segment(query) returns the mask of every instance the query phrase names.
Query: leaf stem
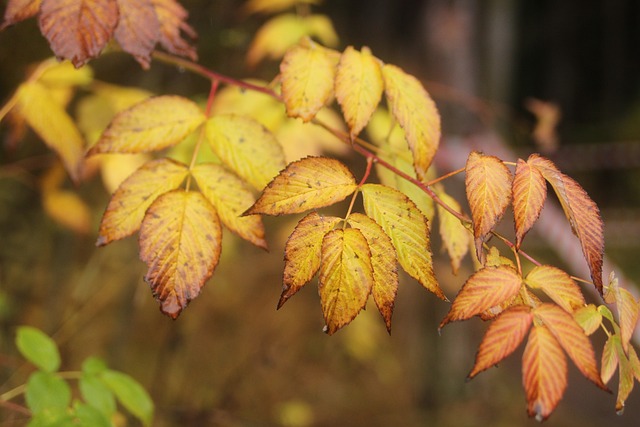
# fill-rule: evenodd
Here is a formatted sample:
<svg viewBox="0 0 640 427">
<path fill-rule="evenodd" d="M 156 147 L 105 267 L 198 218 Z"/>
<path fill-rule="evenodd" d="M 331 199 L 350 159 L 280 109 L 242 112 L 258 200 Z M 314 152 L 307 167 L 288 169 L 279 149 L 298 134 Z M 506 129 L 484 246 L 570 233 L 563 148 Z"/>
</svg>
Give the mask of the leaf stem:
<svg viewBox="0 0 640 427">
<path fill-rule="evenodd" d="M 366 182 L 370 174 L 374 160 L 372 157 L 367 157 L 367 166 L 364 174 L 356 190 L 353 194 L 347 213 L 344 220 L 344 227 L 346 227 L 346 223 L 352 211 L 358 194 L 360 189 Z"/>
<path fill-rule="evenodd" d="M 439 182 L 463 172 L 465 172 L 466 168 L 461 168 L 456 170 L 455 170 L 439 177 L 426 183 L 425 185 L 430 186 L 432 186 Z"/>
<path fill-rule="evenodd" d="M 189 167 L 190 172 L 195 166 L 200 149 L 205 138 L 206 127 L 206 123 L 203 123 L 200 128 L 200 130 L 196 144 L 193 151 L 192 156 Z M 211 86 L 209 94 L 205 111 L 205 115 L 207 119 L 210 117 L 214 99 L 218 89 L 220 81 L 217 79 L 213 79 L 211 82 Z M 191 183 L 191 174 L 189 174 L 185 186 L 185 191 L 189 191 Z"/>
</svg>

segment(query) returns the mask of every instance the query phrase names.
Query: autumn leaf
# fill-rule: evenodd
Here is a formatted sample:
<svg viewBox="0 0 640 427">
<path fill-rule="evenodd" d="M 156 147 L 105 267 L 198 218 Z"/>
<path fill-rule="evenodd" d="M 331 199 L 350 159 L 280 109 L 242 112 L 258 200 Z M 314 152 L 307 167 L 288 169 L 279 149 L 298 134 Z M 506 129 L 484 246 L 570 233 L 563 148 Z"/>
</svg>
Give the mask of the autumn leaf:
<svg viewBox="0 0 640 427">
<path fill-rule="evenodd" d="M 45 67 L 37 80 L 48 88 L 51 89 L 63 88 L 67 89 L 71 87 L 80 86 L 85 86 L 93 83 L 93 69 L 89 66 L 85 66 L 79 69 L 75 68 L 69 61 L 57 62 L 49 65 L 45 65 Z M 46 64 L 46 61 L 40 64 Z"/>
<path fill-rule="evenodd" d="M 111 198 L 102 219 L 99 230 L 99 235 L 96 245 L 103 246 L 115 240 L 121 239 L 134 233 L 139 229 L 147 210 L 157 197 L 169 191 L 176 189 L 184 180 L 188 173 L 186 165 L 167 159 L 158 159 L 150 161 L 141 167 L 122 183 Z"/>
<path fill-rule="evenodd" d="M 80 234 L 88 234 L 91 228 L 91 211 L 89 207 L 75 192 L 58 189 L 54 191 L 46 192 L 42 195 L 42 201 L 45 212 L 58 223 Z"/>
<path fill-rule="evenodd" d="M 511 173 L 501 160 L 496 157 L 486 155 L 475 151 L 470 153 L 466 165 L 465 188 L 472 215 L 476 245 L 476 252 L 479 259 L 484 263 L 484 257 L 482 246 L 488 234 L 493 230 L 504 214 L 511 200 L 511 188 L 512 178 Z"/>
<path fill-rule="evenodd" d="M 314 5 L 319 4 L 322 0 L 248 0 L 243 7 L 243 8 L 246 13 L 254 13 L 271 14 L 285 10 L 296 6 L 300 4 L 305 4 Z"/>
<path fill-rule="evenodd" d="M 637 377 L 638 361 L 637 356 L 633 347 L 629 347 L 629 358 L 623 348 L 621 338 L 617 333 L 608 337 L 603 349 L 601 375 L 604 383 L 608 382 L 618 367 L 618 391 L 616 401 L 616 410 L 618 414 L 622 414 L 624 410 L 626 401 L 634 387 L 634 376 Z"/>
<path fill-rule="evenodd" d="M 547 193 L 546 184 L 544 178 L 538 169 L 533 167 L 523 160 L 518 159 L 515 172 L 515 176 L 512 185 L 512 191 L 514 215 L 516 234 L 516 248 L 519 249 L 523 239 L 526 234 L 537 220 L 543 207 Z"/>
<path fill-rule="evenodd" d="M 557 304 L 570 313 L 585 305 L 585 300 L 579 287 L 567 273 L 555 267 L 546 265 L 537 266 L 525 277 L 525 283 L 533 289 L 540 289 L 552 299 Z"/>
<path fill-rule="evenodd" d="M 640 304 L 630 292 L 619 285 L 618 279 L 613 272 L 611 272 L 608 286 L 604 296 L 607 303 L 615 303 L 617 309 L 620 328 L 620 335 L 622 346 L 626 352 L 629 348 L 629 342 L 637 325 L 640 312 Z"/>
<path fill-rule="evenodd" d="M 430 247 L 429 228 L 427 220 L 415 204 L 405 195 L 397 190 L 378 184 L 366 184 L 361 187 L 364 207 L 366 214 L 382 227 L 386 234 L 390 237 L 397 254 L 399 263 L 408 274 L 414 278 L 424 287 L 445 301 L 446 297 L 440 288 L 434 274 Z"/>
<path fill-rule="evenodd" d="M 523 385 L 525 389 L 528 406 L 528 413 L 530 417 L 535 417 L 537 421 L 542 421 L 548 418 L 562 398 L 567 385 L 567 370 L 566 359 L 558 343 L 550 331 L 546 327 L 537 325 L 532 328 L 523 356 Z"/>
<path fill-rule="evenodd" d="M 92 155 L 100 153 L 136 153 L 160 150 L 177 144 L 205 121 L 205 116 L 198 106 L 193 102 L 185 98 L 177 96 L 160 96 L 147 99 L 117 114 L 98 142 L 90 149 L 87 155 Z"/>
<path fill-rule="evenodd" d="M 321 216 L 315 212 L 312 212 L 300 220 L 287 241 L 285 248 L 285 264 L 283 276 L 283 290 L 278 305 L 278 309 L 292 296 L 311 280 L 320 267 L 322 242 L 325 235 L 335 227 L 341 219 L 336 217 L 329 217 Z"/>
<path fill-rule="evenodd" d="M 335 91 L 338 102 L 341 106 L 346 121 L 349 127 L 351 141 L 355 138 L 366 125 L 380 102 L 384 87 L 382 77 L 380 61 L 372 55 L 368 48 L 363 48 L 361 53 L 350 46 L 342 54 L 337 69 L 335 79 Z"/>
<path fill-rule="evenodd" d="M 617 335 L 610 335 L 604 345 L 601 360 L 601 378 L 604 384 L 609 382 L 613 376 L 618 366 L 618 355 L 616 345 L 616 340 L 619 344 L 621 338 Z"/>
<path fill-rule="evenodd" d="M 0 26 L 0 32 L 7 27 L 34 16 L 38 13 L 42 0 L 9 0 L 6 7 L 2 24 Z"/>
<path fill-rule="evenodd" d="M 220 257 L 221 247 L 221 226 L 214 209 L 201 193 L 173 190 L 158 197 L 149 208 L 142 223 L 139 240 L 141 260 L 146 263 L 149 268 L 144 280 L 150 285 L 154 296 L 160 303 L 162 312 L 175 320 L 189 302 L 197 296 L 207 280 L 211 277 Z"/>
<path fill-rule="evenodd" d="M 529 306 L 515 306 L 501 313 L 490 325 L 485 334 L 477 352 L 474 367 L 467 377 L 470 379 L 474 377 L 479 373 L 497 364 L 507 357 L 520 345 L 531 325 L 533 317 Z"/>
<path fill-rule="evenodd" d="M 195 39 L 197 35 L 194 29 L 186 23 L 188 16 L 188 12 L 175 0 L 150 0 L 155 12 L 160 25 L 160 37 L 159 41 L 162 47 L 171 53 L 188 58 L 194 61 L 198 59 L 197 53 L 194 47 L 181 37 L 184 32 L 190 39 Z"/>
<path fill-rule="evenodd" d="M 276 215 L 299 213 L 312 209 L 328 206 L 343 200 L 358 188 L 354 177 L 346 166 L 334 159 L 319 157 L 307 157 L 307 158 L 291 163 L 272 180 L 254 205 L 246 211 L 245 215 L 259 214 Z"/>
<path fill-rule="evenodd" d="M 459 268 L 462 260 L 469 251 L 469 244 L 471 240 L 471 234 L 458 218 L 439 205 L 437 205 L 437 209 L 439 221 L 439 233 L 442 239 L 442 243 L 448 254 L 451 262 L 451 267 L 454 274 L 457 274 Z M 450 196 L 443 190 L 438 190 L 437 193 L 441 201 L 457 212 L 462 212 L 461 207 L 457 200 Z"/>
<path fill-rule="evenodd" d="M 217 115 L 208 120 L 206 126 L 206 137 L 212 149 L 225 164 L 255 188 L 261 191 L 285 166 L 284 155 L 281 146 L 272 134 L 264 127 L 256 121 L 250 118 L 236 115 Z"/>
<path fill-rule="evenodd" d="M 351 322 L 364 307 L 373 287 L 373 277 L 371 261 L 371 254 L 366 239 L 358 229 L 353 228 L 330 230 L 323 239 L 321 252 L 322 256 L 319 277 L 319 291 L 322 309 L 326 325 L 326 332 L 330 335 Z"/>
<path fill-rule="evenodd" d="M 124 51 L 133 55 L 143 68 L 148 69 L 150 65 L 151 56 L 156 44 L 160 38 L 160 23 L 155 9 L 150 0 L 116 0 L 119 12 L 119 20 L 114 32 L 114 38 L 120 45 Z"/>
<path fill-rule="evenodd" d="M 522 279 L 518 274 L 516 270 L 511 267 L 505 266 L 498 267 L 486 267 L 473 274 L 464 284 L 453 302 L 449 312 L 439 325 L 440 329 L 450 322 L 468 319 L 502 303 L 509 300 L 517 295 L 522 285 Z"/>
<path fill-rule="evenodd" d="M 415 170 L 419 179 L 423 180 L 438 148 L 441 134 L 440 116 L 435 104 L 420 82 L 414 77 L 406 73 L 398 67 L 386 63 L 382 68 L 386 96 L 388 104 L 394 117 L 404 130 L 408 144 L 413 154 Z"/>
<path fill-rule="evenodd" d="M 384 231 L 381 226 L 367 216 L 359 213 L 352 213 L 348 219 L 349 225 L 359 230 L 365 238 L 369 246 L 371 253 L 371 260 L 373 275 L 373 283 L 372 294 L 377 307 L 385 322 L 388 332 L 391 333 L 391 319 L 398 288 L 397 259 L 397 255 L 391 240 Z"/>
<path fill-rule="evenodd" d="M 603 223 L 597 206 L 582 187 L 573 179 L 560 172 L 550 160 L 536 154 L 532 154 L 527 161 L 532 166 L 539 170 L 546 180 L 550 183 L 558 197 L 565 214 L 569 221 L 573 232 L 578 238 L 591 273 L 591 277 L 597 290 L 603 295 L 602 267 L 604 252 L 604 240 Z"/>
<path fill-rule="evenodd" d="M 585 306 L 580 308 L 573 313 L 573 316 L 576 321 L 582 328 L 587 336 L 592 335 L 595 331 L 599 329 L 602 324 L 602 315 L 594 304 L 589 304 Z"/>
</svg>

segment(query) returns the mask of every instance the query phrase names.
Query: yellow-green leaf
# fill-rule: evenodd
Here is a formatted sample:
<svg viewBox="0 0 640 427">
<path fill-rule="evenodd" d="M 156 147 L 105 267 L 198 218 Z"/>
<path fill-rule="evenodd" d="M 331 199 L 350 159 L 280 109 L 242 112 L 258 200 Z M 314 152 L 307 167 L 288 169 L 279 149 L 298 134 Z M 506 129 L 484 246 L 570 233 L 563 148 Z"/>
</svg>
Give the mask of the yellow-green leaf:
<svg viewBox="0 0 640 427">
<path fill-rule="evenodd" d="M 591 335 L 601 327 L 602 323 L 602 315 L 594 304 L 589 304 L 585 306 L 580 308 L 573 313 L 573 316 L 577 323 L 582 327 L 585 332 L 587 336 Z"/>
<path fill-rule="evenodd" d="M 585 305 L 585 300 L 579 287 L 567 273 L 555 267 L 546 265 L 537 266 L 525 277 L 525 283 L 532 288 L 536 289 L 540 289 L 552 299 L 557 304 L 570 313 Z"/>
<path fill-rule="evenodd" d="M 255 195 L 242 180 L 218 164 L 201 164 L 194 167 L 191 172 L 203 194 L 214 207 L 220 219 L 225 226 L 242 238 L 261 248 L 267 249 L 264 227 L 260 216 L 241 216 L 255 201 Z"/>
<path fill-rule="evenodd" d="M 415 170 L 419 179 L 423 180 L 438 148 L 441 131 L 440 117 L 435 104 L 420 82 L 415 78 L 394 65 L 387 64 L 382 67 L 386 98 L 394 117 L 404 130 L 408 144 L 413 154 Z"/>
<path fill-rule="evenodd" d="M 264 126 L 250 118 L 231 114 L 229 115 L 217 115 L 208 120 L 206 126 L 206 137 L 213 151 L 225 164 L 255 188 L 261 190 L 272 180 L 285 165 L 284 155 L 281 146 L 272 134 Z"/>
<path fill-rule="evenodd" d="M 188 173 L 186 165 L 167 159 L 159 159 L 148 162 L 141 167 L 122 183 L 113 195 L 108 205 L 101 221 L 97 245 L 102 246 L 135 233 L 140 227 L 146 211 L 156 198 L 162 194 L 175 189 L 183 182 Z"/>
<path fill-rule="evenodd" d="M 516 248 L 519 248 L 525 235 L 537 220 L 543 207 L 547 193 L 546 184 L 544 178 L 537 168 L 532 167 L 525 161 L 518 159 L 515 172 L 515 176 L 512 185 L 512 191 L 515 227 L 516 233 Z"/>
<path fill-rule="evenodd" d="M 434 274 L 431 255 L 428 221 L 415 204 L 405 195 L 397 190 L 378 184 L 366 184 L 361 187 L 365 212 L 380 225 L 391 240 L 396 250 L 399 263 L 408 274 L 416 279 L 424 287 L 445 301 L 447 299 L 439 286 Z"/>
<path fill-rule="evenodd" d="M 270 182 L 257 201 L 245 214 L 258 214 L 277 215 L 299 213 L 312 209 L 328 206 L 343 200 L 358 188 L 354 177 L 346 166 L 334 159 L 318 157 L 309 157 L 292 163 Z"/>
<path fill-rule="evenodd" d="M 117 114 L 98 142 L 89 151 L 89 155 L 100 153 L 136 153 L 160 150 L 178 144 L 205 121 L 205 117 L 199 106 L 188 99 L 177 96 L 158 96 L 143 101 Z"/>
<path fill-rule="evenodd" d="M 469 251 L 469 244 L 471 240 L 471 235 L 469 231 L 461 222 L 460 220 L 439 205 L 437 205 L 437 209 L 439 221 L 439 231 L 443 245 L 449 256 L 453 273 L 456 275 L 462 260 Z M 457 200 L 450 196 L 443 190 L 439 190 L 437 193 L 440 200 L 457 212 L 461 212 L 461 207 Z"/>
<path fill-rule="evenodd" d="M 322 309 L 326 325 L 326 332 L 330 335 L 351 322 L 364 307 L 373 287 L 373 276 L 370 250 L 366 240 L 362 233 L 354 228 L 330 230 L 323 239 L 321 253 L 322 258 L 319 279 L 319 291 Z"/>
<path fill-rule="evenodd" d="M 154 296 L 161 305 L 161 311 L 175 320 L 192 299 L 197 297 L 205 283 L 211 276 L 219 260 L 221 249 L 221 226 L 213 207 L 201 193 L 173 190 L 157 198 L 146 212 L 140 231 L 140 258 L 149 268 L 144 280 L 150 285 Z"/>
</svg>

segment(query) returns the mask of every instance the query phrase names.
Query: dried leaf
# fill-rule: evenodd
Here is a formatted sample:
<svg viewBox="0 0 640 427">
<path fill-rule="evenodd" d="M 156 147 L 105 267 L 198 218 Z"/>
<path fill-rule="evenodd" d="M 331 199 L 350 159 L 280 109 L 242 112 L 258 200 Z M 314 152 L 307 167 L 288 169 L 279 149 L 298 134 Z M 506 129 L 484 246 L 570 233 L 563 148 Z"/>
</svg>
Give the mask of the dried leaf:
<svg viewBox="0 0 640 427">
<path fill-rule="evenodd" d="M 373 287 L 373 277 L 371 261 L 371 254 L 366 240 L 360 231 L 354 228 L 330 230 L 325 236 L 322 243 L 322 258 L 319 276 L 319 291 L 326 327 L 326 332 L 330 335 L 351 322 L 364 307 Z"/>
<path fill-rule="evenodd" d="M 500 314 L 490 325 L 485 334 L 477 352 L 474 367 L 467 377 L 470 379 L 474 377 L 479 373 L 497 364 L 507 357 L 520 345 L 531 325 L 533 317 L 530 307 L 526 306 L 517 306 L 509 309 Z"/>
<path fill-rule="evenodd" d="M 512 186 L 512 191 L 514 215 L 516 234 L 516 248 L 519 249 L 523 239 L 526 234 L 537 220 L 543 207 L 547 194 L 546 183 L 542 175 L 539 170 L 531 166 L 525 161 L 518 159 Z"/>
<path fill-rule="evenodd" d="M 325 235 L 335 227 L 341 219 L 336 217 L 328 217 L 320 216 L 316 212 L 312 212 L 300 220 L 287 242 L 285 249 L 285 264 L 283 276 L 283 290 L 278 305 L 278 309 L 292 296 L 311 280 L 320 267 L 322 242 Z"/>
<path fill-rule="evenodd" d="M 150 205 L 162 194 L 175 189 L 183 182 L 188 173 L 186 165 L 167 159 L 158 159 L 149 162 L 144 165 L 123 182 L 113 195 L 106 209 L 100 225 L 99 236 L 96 245 L 102 246 L 135 233 L 139 229 L 145 214 Z"/>
<path fill-rule="evenodd" d="M 349 225 L 361 231 L 369 246 L 371 253 L 371 261 L 373 273 L 373 283 L 372 294 L 377 307 L 385 322 L 388 332 L 391 333 L 391 319 L 398 288 L 397 260 L 397 256 L 391 240 L 380 226 L 372 219 L 362 214 L 356 213 L 352 213 L 348 219 Z"/>
<path fill-rule="evenodd" d="M 551 161 L 536 154 L 532 154 L 527 161 L 530 165 L 538 169 L 553 188 L 559 199 L 565 214 L 569 221 L 573 232 L 579 239 L 591 273 L 591 277 L 597 289 L 602 296 L 603 291 L 602 270 L 604 247 L 603 223 L 597 206 L 582 187 L 574 180 L 559 171 Z"/>
<path fill-rule="evenodd" d="M 143 101 L 117 114 L 98 142 L 89 150 L 88 155 L 93 155 L 99 153 L 136 153 L 160 150 L 178 144 L 205 121 L 205 116 L 198 106 L 193 102 L 185 98 L 177 96 L 158 96 Z"/>
<path fill-rule="evenodd" d="M 342 54 L 337 68 L 335 80 L 335 91 L 337 100 L 341 107 L 346 121 L 349 127 L 351 139 L 355 138 L 366 125 L 380 102 L 384 87 L 379 60 L 373 56 L 368 48 L 363 48 L 361 53 L 349 46 Z"/>
<path fill-rule="evenodd" d="M 382 69 L 387 102 L 395 119 L 405 131 L 407 142 L 413 154 L 415 170 L 419 179 L 423 181 L 439 145 L 441 129 L 440 117 L 435 104 L 420 82 L 414 77 L 406 73 L 401 69 L 393 65 L 385 64 Z"/>
<path fill-rule="evenodd" d="M 214 209 L 201 193 L 175 190 L 159 196 L 148 209 L 140 230 L 140 258 L 149 268 L 144 280 L 150 285 L 154 296 L 161 304 L 161 312 L 175 319 L 192 299 L 196 298 L 207 280 L 211 277 L 220 257 L 221 247 L 221 226 Z"/>
<path fill-rule="evenodd" d="M 616 370 L 618 366 L 618 355 L 616 347 L 616 341 L 620 342 L 620 337 L 617 335 L 610 335 L 604 345 L 602 354 L 601 363 L 601 378 L 604 384 L 609 382 Z"/>
<path fill-rule="evenodd" d="M 256 121 L 247 117 L 232 115 L 217 115 L 208 120 L 206 126 L 206 137 L 212 149 L 223 162 L 227 166 L 258 190 L 262 190 L 285 166 L 284 154 L 280 145 L 273 135 L 264 127 Z"/>
<path fill-rule="evenodd" d="M 535 326 L 531 331 L 523 356 L 523 384 L 525 389 L 528 405 L 528 413 L 530 417 L 535 417 L 537 421 L 542 421 L 548 418 L 562 398 L 567 385 L 567 370 L 566 359 L 557 341 L 548 329 L 543 326 Z"/>
<path fill-rule="evenodd" d="M 459 268 L 462 260 L 469 251 L 469 244 L 471 237 L 469 230 L 462 224 L 460 220 L 447 211 L 438 204 L 437 209 L 439 221 L 439 231 L 443 245 L 450 257 L 453 274 L 457 274 Z M 439 190 L 437 193 L 440 200 L 457 212 L 461 212 L 461 207 L 457 200 L 450 196 L 443 190 Z"/>
<path fill-rule="evenodd" d="M 7 27 L 32 17 L 38 13 L 42 0 L 9 0 L 6 7 L 2 24 L 0 26 L 0 32 Z"/>
<path fill-rule="evenodd" d="M 114 38 L 120 45 L 124 51 L 133 55 L 136 59 L 145 69 L 149 68 L 152 53 L 156 44 L 160 38 L 160 23 L 156 14 L 156 10 L 149 0 L 116 0 L 119 10 L 120 18 L 114 32 Z"/>
<path fill-rule="evenodd" d="M 254 214 L 280 215 L 304 212 L 308 210 L 328 206 L 343 200 L 357 189 L 355 179 L 347 167 L 337 160 L 320 157 L 309 157 L 299 161 L 291 163 L 277 176 L 267 186 L 258 200 L 245 214 L 249 215 Z"/>
<path fill-rule="evenodd" d="M 378 184 L 366 184 L 361 187 L 364 208 L 367 215 L 377 222 L 391 239 L 396 251 L 399 263 L 408 274 L 414 278 L 424 287 L 445 301 L 446 297 L 440 288 L 434 274 L 433 270 L 428 221 L 412 201 L 405 195 L 397 190 Z"/>
<path fill-rule="evenodd" d="M 496 157 L 485 155 L 475 151 L 470 153 L 467 161 L 465 182 L 467 198 L 471 209 L 476 243 L 476 252 L 479 259 L 483 262 L 484 258 L 482 246 L 488 234 L 493 230 L 504 214 L 511 200 L 511 188 L 512 178 L 511 173 L 501 160 Z"/>
<path fill-rule="evenodd" d="M 602 315 L 594 304 L 589 304 L 585 306 L 580 308 L 573 313 L 573 316 L 576 321 L 582 328 L 587 336 L 592 335 L 595 331 L 599 329 L 602 324 Z"/>
<path fill-rule="evenodd" d="M 156 15 L 160 25 L 160 45 L 169 52 L 181 56 L 186 57 L 194 61 L 197 61 L 197 53 L 194 47 L 182 38 L 183 31 L 190 39 L 195 39 L 197 35 L 194 29 L 185 22 L 188 17 L 188 12 L 175 0 L 150 0 L 155 10 Z"/>
<path fill-rule="evenodd" d="M 533 289 L 540 289 L 552 299 L 557 304 L 570 313 L 585 305 L 585 301 L 580 289 L 567 273 L 555 267 L 546 265 L 537 266 L 525 277 L 525 283 Z"/>
<path fill-rule="evenodd" d="M 204 196 L 215 208 L 220 219 L 225 226 L 242 238 L 263 249 L 267 249 L 267 245 L 263 223 L 260 216 L 240 216 L 243 212 L 255 202 L 255 195 L 242 180 L 218 164 L 200 164 L 192 168 L 191 172 Z"/>
</svg>

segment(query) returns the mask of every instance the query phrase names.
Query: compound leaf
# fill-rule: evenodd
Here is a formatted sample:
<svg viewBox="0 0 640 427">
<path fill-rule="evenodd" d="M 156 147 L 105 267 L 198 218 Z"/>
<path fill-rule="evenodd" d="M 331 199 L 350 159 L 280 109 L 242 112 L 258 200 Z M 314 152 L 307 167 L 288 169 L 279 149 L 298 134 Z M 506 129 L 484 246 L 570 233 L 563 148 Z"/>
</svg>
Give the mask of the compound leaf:
<svg viewBox="0 0 640 427">
<path fill-rule="evenodd" d="M 546 265 L 537 266 L 525 277 L 525 283 L 532 288 L 536 289 L 540 289 L 552 299 L 557 304 L 570 313 L 585 305 L 585 300 L 579 287 L 567 273 L 555 267 Z"/>
<path fill-rule="evenodd" d="M 523 239 L 526 234 L 537 220 L 543 207 L 547 194 L 546 183 L 540 171 L 521 159 L 518 159 L 515 172 L 515 176 L 512 185 L 512 191 L 515 227 L 516 233 L 516 248 L 519 249 Z"/>
</svg>

